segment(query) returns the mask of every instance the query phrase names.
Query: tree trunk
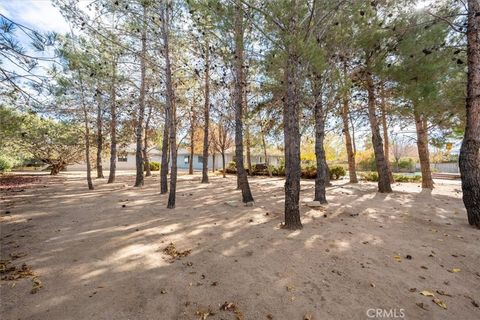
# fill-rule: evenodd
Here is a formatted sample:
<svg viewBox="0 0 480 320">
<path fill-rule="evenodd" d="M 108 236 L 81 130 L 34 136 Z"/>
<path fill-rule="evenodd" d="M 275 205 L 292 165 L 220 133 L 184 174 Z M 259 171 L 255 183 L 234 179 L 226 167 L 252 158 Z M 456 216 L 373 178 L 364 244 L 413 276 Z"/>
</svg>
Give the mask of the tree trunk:
<svg viewBox="0 0 480 320">
<path fill-rule="evenodd" d="M 225 156 L 225 152 L 223 149 L 221 154 L 222 156 L 222 166 L 223 178 L 226 178 L 226 169 Z"/>
<path fill-rule="evenodd" d="M 325 126 L 325 114 L 322 99 L 322 93 L 320 89 L 321 84 L 315 83 L 312 86 L 314 90 L 315 103 L 314 107 L 315 127 L 315 144 L 316 166 L 315 191 L 314 192 L 314 201 L 318 201 L 323 204 L 327 204 L 326 195 L 326 188 L 328 173 L 328 169 L 326 166 L 325 152 L 324 148 Z M 320 83 L 322 78 L 318 77 L 315 81 Z"/>
<path fill-rule="evenodd" d="M 210 97 L 209 70 L 210 72 L 209 51 L 210 51 L 208 42 L 206 43 L 205 64 L 205 90 L 204 95 L 205 93 L 204 101 L 205 99 L 204 112 L 204 136 L 203 151 L 202 174 L 202 178 L 201 183 L 209 183 L 208 174 L 208 161 L 209 151 L 208 153 L 209 147 L 209 117 Z"/>
<path fill-rule="evenodd" d="M 386 115 L 387 113 L 387 109 L 385 99 L 385 92 L 384 85 L 382 82 L 381 87 L 381 111 L 382 127 L 383 131 L 384 149 L 385 159 L 387 166 L 390 182 L 391 183 L 395 182 L 394 181 L 393 175 L 389 158 L 390 153 L 389 148 L 389 144 L 388 131 Z"/>
<path fill-rule="evenodd" d="M 81 102 L 82 107 L 83 111 L 84 121 L 84 127 L 85 131 L 84 135 L 85 143 L 85 151 L 87 175 L 87 183 L 89 190 L 93 190 L 94 188 L 91 176 L 91 172 L 90 151 L 90 137 L 89 122 L 87 108 L 85 102 L 84 90 L 82 76 L 80 71 L 78 71 L 79 80 L 80 84 Z"/>
<path fill-rule="evenodd" d="M 247 163 L 248 175 L 252 176 L 253 174 L 252 168 L 251 153 L 251 147 L 250 130 L 248 122 L 247 123 L 245 126 L 245 131 L 246 135 L 245 139 L 246 145 L 246 157 Z M 246 109 L 247 111 L 248 109 L 246 106 Z M 245 103 L 245 104 L 247 107 L 247 104 Z"/>
<path fill-rule="evenodd" d="M 268 176 L 271 177 L 272 177 L 272 173 L 270 168 L 268 156 L 267 151 L 267 149 L 265 137 L 265 134 L 262 130 L 261 134 L 263 150 L 264 150 L 265 163 L 267 168 Z"/>
<path fill-rule="evenodd" d="M 468 67 L 467 84 L 466 113 L 466 127 L 460 153 L 459 162 L 462 183 L 463 201 L 467 211 L 468 221 L 470 225 L 480 228 L 480 35 L 480 0 L 468 0 L 467 46 Z"/>
<path fill-rule="evenodd" d="M 140 84 L 140 89 L 139 106 L 137 122 L 136 127 L 136 178 L 134 186 L 136 187 L 140 187 L 144 185 L 144 162 L 142 154 L 142 150 L 144 123 L 145 104 L 146 78 L 146 66 L 145 62 L 146 58 L 146 3 L 143 6 L 143 25 L 142 29 L 141 42 L 142 48 L 140 58 L 140 69 L 141 73 Z"/>
<path fill-rule="evenodd" d="M 115 86 L 116 78 L 116 60 L 114 60 L 112 73 L 111 94 L 111 98 L 110 96 L 111 101 L 110 110 L 111 114 L 110 133 L 111 138 L 110 149 L 110 163 L 108 183 L 113 183 L 115 180 L 116 169 L 117 153 L 116 128 L 117 124 L 116 105 L 116 90 Z"/>
<path fill-rule="evenodd" d="M 168 176 L 169 154 L 169 121 L 170 115 L 169 117 L 169 112 L 165 106 L 165 121 L 163 134 L 162 145 L 161 171 L 160 172 L 160 183 L 161 189 L 160 194 L 164 194 L 168 192 Z M 189 161 L 193 161 L 193 157 L 192 159 Z"/>
<path fill-rule="evenodd" d="M 422 188 L 430 189 L 434 189 L 434 184 L 432 178 L 430 166 L 429 152 L 428 147 L 428 139 L 427 124 L 425 118 L 416 110 L 414 105 L 414 115 L 416 128 L 417 140 L 417 145 L 420 162 L 421 171 L 422 177 Z"/>
<path fill-rule="evenodd" d="M 214 174 L 215 170 L 215 153 L 212 153 L 212 171 Z"/>
<path fill-rule="evenodd" d="M 244 82 L 244 72 L 243 68 L 244 60 L 243 56 L 244 52 L 244 40 L 243 17 L 243 5 L 241 0 L 236 0 L 236 6 L 234 32 L 235 44 L 235 59 L 234 63 L 235 67 L 235 90 L 234 94 L 235 118 L 235 154 L 237 177 L 237 186 L 242 190 L 242 200 L 245 204 L 254 201 L 250 188 L 247 175 L 244 167 L 243 154 L 243 110 L 244 106 L 243 97 L 245 83 Z"/>
<path fill-rule="evenodd" d="M 151 172 L 149 159 L 148 154 L 148 135 L 149 125 L 153 108 L 150 105 L 145 125 L 145 132 L 143 150 L 143 154 L 145 170 L 146 173 L 145 176 L 151 176 Z"/>
<path fill-rule="evenodd" d="M 164 46 L 165 64 L 166 88 L 166 107 L 169 112 L 169 128 L 170 148 L 171 158 L 170 181 L 170 187 L 167 208 L 171 209 L 175 208 L 176 196 L 177 170 L 177 153 L 176 130 L 176 121 L 175 98 L 173 88 L 169 46 L 169 16 L 168 11 L 169 9 L 166 2 L 162 2 L 161 9 L 162 33 Z"/>
<path fill-rule="evenodd" d="M 193 175 L 193 167 L 194 147 L 194 139 L 195 125 L 195 121 L 194 104 L 192 103 L 191 111 L 192 115 L 191 114 L 190 134 L 190 149 L 189 168 L 189 174 L 192 175 Z"/>
<path fill-rule="evenodd" d="M 103 172 L 102 161 L 103 138 L 103 130 L 102 132 L 103 124 L 103 118 L 101 104 L 101 96 L 100 90 L 97 89 L 96 97 L 97 99 L 97 120 L 96 118 L 97 134 L 96 138 L 97 145 L 96 162 L 97 174 L 97 178 L 104 178 Z"/>
<path fill-rule="evenodd" d="M 382 193 L 387 193 L 392 192 L 388 170 L 387 164 L 386 164 L 383 145 L 375 109 L 375 103 L 376 99 L 375 94 L 375 90 L 372 76 L 369 70 L 367 68 L 366 73 L 366 80 L 368 95 L 368 115 L 372 133 L 372 142 L 375 156 L 376 166 L 379 178 L 378 185 L 378 191 Z"/>
<path fill-rule="evenodd" d="M 61 172 L 60 171 L 65 169 L 65 163 L 61 162 L 59 163 L 51 164 L 51 168 L 50 175 L 56 175 Z"/>
<path fill-rule="evenodd" d="M 300 217 L 299 205 L 300 189 L 300 177 L 301 173 L 300 160 L 300 143 L 299 116 L 298 77 L 298 66 L 299 62 L 296 54 L 292 51 L 288 52 L 287 64 L 284 69 L 284 82 L 286 87 L 284 101 L 284 111 L 283 109 L 284 125 L 285 167 L 286 180 L 285 183 L 285 228 L 293 230 L 302 228 Z"/>
<path fill-rule="evenodd" d="M 350 134 L 349 125 L 349 106 L 348 97 L 345 95 L 343 98 L 343 103 L 341 115 L 343 124 L 343 131 L 345 138 L 345 143 L 347 154 L 349 170 L 349 183 L 358 183 L 356 172 L 355 155 L 353 148 L 352 141 Z"/>
<path fill-rule="evenodd" d="M 352 142 L 352 139 L 350 135 L 349 117 L 349 91 L 345 92 L 342 98 L 342 104 L 341 115 L 343 126 L 343 133 L 345 137 L 345 143 L 347 154 L 348 163 L 349 169 L 349 183 L 358 183 L 357 175 L 356 174 L 355 153 Z M 343 73 L 346 80 L 348 76 L 347 69 L 347 63 L 348 62 L 344 61 L 343 66 Z"/>
</svg>

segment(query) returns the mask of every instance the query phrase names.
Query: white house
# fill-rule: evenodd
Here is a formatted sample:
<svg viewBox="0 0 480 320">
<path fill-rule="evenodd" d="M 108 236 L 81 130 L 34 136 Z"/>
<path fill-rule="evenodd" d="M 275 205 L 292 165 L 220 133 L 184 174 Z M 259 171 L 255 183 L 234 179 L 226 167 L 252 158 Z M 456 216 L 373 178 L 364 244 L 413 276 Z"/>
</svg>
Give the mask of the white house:
<svg viewBox="0 0 480 320">
<path fill-rule="evenodd" d="M 117 170 L 136 170 L 135 144 L 132 144 L 118 152 L 116 166 Z M 200 154 L 194 154 L 192 159 L 190 159 L 190 151 L 187 149 L 179 149 L 177 153 L 177 167 L 180 169 L 188 169 L 189 167 L 190 161 L 193 161 L 193 170 L 202 170 L 203 162 L 203 156 Z M 222 168 L 222 158 L 220 153 L 216 153 L 215 155 L 209 155 L 208 164 L 209 170 Z M 149 149 L 148 154 L 150 161 L 161 163 L 161 152 L 162 151 L 155 147 Z M 283 157 L 277 153 L 276 154 L 268 156 L 270 165 L 278 166 Z M 70 165 L 67 168 L 68 171 L 82 171 L 86 170 L 86 165 L 83 161 L 82 163 Z M 259 163 L 265 163 L 265 157 L 261 155 L 253 154 L 252 153 L 251 158 L 252 165 Z M 234 160 L 234 147 L 226 151 L 225 157 L 226 167 L 228 163 Z M 110 166 L 110 155 L 103 157 L 102 161 L 103 169 L 108 170 Z M 245 166 L 246 164 L 246 156 L 245 158 Z"/>
</svg>

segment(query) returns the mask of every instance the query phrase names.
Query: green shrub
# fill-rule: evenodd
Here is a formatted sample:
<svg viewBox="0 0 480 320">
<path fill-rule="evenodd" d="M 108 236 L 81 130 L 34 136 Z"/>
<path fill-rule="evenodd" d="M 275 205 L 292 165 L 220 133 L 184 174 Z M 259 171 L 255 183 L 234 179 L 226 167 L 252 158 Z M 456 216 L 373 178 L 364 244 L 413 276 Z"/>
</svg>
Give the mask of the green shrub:
<svg viewBox="0 0 480 320">
<path fill-rule="evenodd" d="M 421 182 L 421 176 L 419 175 L 414 175 L 410 176 L 398 174 L 393 174 L 394 180 L 396 182 Z"/>
<path fill-rule="evenodd" d="M 378 173 L 374 171 L 369 171 L 371 172 L 360 172 L 359 174 L 362 180 L 369 181 L 378 182 Z"/>
<path fill-rule="evenodd" d="M 411 158 L 401 158 L 398 162 L 397 166 L 398 166 L 399 169 L 408 170 L 413 170 L 415 164 L 413 159 Z"/>
<path fill-rule="evenodd" d="M 160 167 L 160 163 L 159 162 L 151 161 L 150 163 L 149 161 L 150 170 L 153 171 L 159 171 Z"/>
<path fill-rule="evenodd" d="M 0 172 L 4 172 L 9 171 L 14 167 L 16 163 L 15 159 L 12 158 L 4 155 L 0 155 Z"/>
<path fill-rule="evenodd" d="M 346 174 L 346 169 L 341 166 L 333 166 L 329 168 L 330 181 L 331 180 L 337 180 L 345 176 Z"/>
<path fill-rule="evenodd" d="M 305 179 L 314 179 L 316 178 L 317 170 L 316 166 L 314 165 L 308 165 L 301 168 L 301 177 Z"/>
<path fill-rule="evenodd" d="M 236 165 L 235 161 L 230 161 L 227 166 L 226 169 L 226 173 L 231 174 L 236 174 Z"/>
<path fill-rule="evenodd" d="M 281 165 L 277 167 L 272 166 L 272 175 L 277 176 L 285 176 L 285 167 Z"/>
</svg>

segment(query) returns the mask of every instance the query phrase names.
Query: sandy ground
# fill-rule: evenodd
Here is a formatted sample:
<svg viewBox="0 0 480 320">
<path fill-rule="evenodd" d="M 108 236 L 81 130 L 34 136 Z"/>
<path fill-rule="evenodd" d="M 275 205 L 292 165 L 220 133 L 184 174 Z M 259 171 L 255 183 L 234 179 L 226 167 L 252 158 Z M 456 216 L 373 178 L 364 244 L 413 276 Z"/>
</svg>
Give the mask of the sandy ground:
<svg viewBox="0 0 480 320">
<path fill-rule="evenodd" d="M 240 204 L 235 178 L 211 177 L 210 185 L 200 184 L 200 176 L 180 176 L 178 184 L 177 209 L 166 210 L 166 195 L 159 195 L 158 176 L 146 179 L 145 188 L 133 188 L 134 175 L 127 173 L 120 176 L 115 184 L 107 185 L 104 180 L 95 180 L 96 190 L 87 191 L 84 179 L 77 173 L 63 173 L 58 177 L 44 176 L 31 187 L 1 192 L 1 258 L 18 267 L 25 263 L 36 275 L 13 281 L 0 281 L 1 299 L 0 318 L 4 320 L 31 319 L 268 319 L 394 319 L 480 319 L 480 245 L 480 231 L 468 226 L 458 182 L 438 182 L 433 193 L 422 192 L 418 184 L 395 184 L 393 194 L 378 194 L 373 183 L 348 184 L 340 180 L 328 189 L 328 208 L 317 211 L 302 204 L 303 230 L 293 232 L 278 228 L 283 219 L 283 180 L 278 178 L 251 178 L 251 184 L 256 203 L 252 208 Z M 191 250 L 190 255 L 173 260 L 162 251 L 172 242 L 179 251 Z M 302 181 L 302 201 L 312 200 L 313 181 Z M 32 279 L 40 280 L 41 288 L 34 294 L 29 293 L 35 284 Z M 447 310 L 434 303 L 437 298 L 446 305 Z M 435 297 L 421 295 L 425 289 Z M 377 317 L 373 309 L 381 309 Z M 220 310 L 225 301 L 230 303 Z"/>
</svg>

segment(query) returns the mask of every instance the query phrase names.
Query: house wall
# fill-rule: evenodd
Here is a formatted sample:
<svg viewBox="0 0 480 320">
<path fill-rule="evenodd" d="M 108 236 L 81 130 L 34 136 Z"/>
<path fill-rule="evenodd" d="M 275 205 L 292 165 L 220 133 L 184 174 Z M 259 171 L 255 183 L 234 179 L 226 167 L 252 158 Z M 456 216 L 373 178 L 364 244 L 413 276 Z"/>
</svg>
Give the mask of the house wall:
<svg viewBox="0 0 480 320">
<path fill-rule="evenodd" d="M 117 170 L 136 170 L 136 162 L 135 153 L 131 152 L 127 154 L 127 161 L 118 161 L 118 157 L 116 166 Z M 189 166 L 189 162 L 185 162 L 185 157 L 190 155 L 185 153 L 180 153 L 177 157 L 177 168 L 188 170 Z M 86 171 L 86 165 L 83 161 L 82 163 L 70 165 L 67 167 L 67 171 Z M 193 166 L 194 170 L 198 171 L 202 170 L 201 155 L 193 155 Z M 221 154 L 215 154 L 215 170 L 218 170 L 222 168 L 222 159 Z M 263 156 L 251 156 L 252 165 L 259 163 L 265 163 L 265 160 Z M 280 156 L 269 156 L 270 165 L 278 166 L 280 163 Z M 103 170 L 109 170 L 110 166 L 110 157 L 107 156 L 102 159 Z M 151 161 L 157 162 L 161 163 L 161 154 L 155 154 L 153 155 L 149 155 Z M 225 154 L 225 161 L 226 167 L 234 159 L 233 154 Z M 212 170 L 213 158 L 210 154 L 208 162 L 208 167 L 210 171 Z M 245 160 L 245 166 L 246 164 L 246 158 Z"/>
</svg>

